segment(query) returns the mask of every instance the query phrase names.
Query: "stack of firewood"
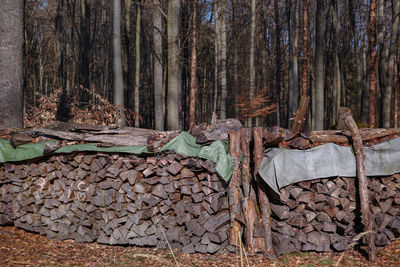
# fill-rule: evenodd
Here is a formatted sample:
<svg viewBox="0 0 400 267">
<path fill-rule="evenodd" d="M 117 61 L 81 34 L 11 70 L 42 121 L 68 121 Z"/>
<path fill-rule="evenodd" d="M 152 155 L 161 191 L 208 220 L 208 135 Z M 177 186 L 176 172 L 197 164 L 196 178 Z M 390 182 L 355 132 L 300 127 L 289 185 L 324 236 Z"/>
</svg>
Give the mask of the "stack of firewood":
<svg viewBox="0 0 400 267">
<path fill-rule="evenodd" d="M 275 250 L 279 255 L 296 251 L 328 251 L 332 249 L 339 251 L 345 250 L 357 234 L 363 230 L 357 198 L 358 191 L 355 178 L 336 177 L 306 181 L 287 186 L 281 189 L 281 196 L 271 199 L 272 223 L 272 239 Z M 400 236 L 400 175 L 396 175 L 380 178 L 372 178 L 369 183 L 371 216 L 376 234 L 375 244 L 383 247 L 391 240 Z"/>
<path fill-rule="evenodd" d="M 18 227 L 57 239 L 73 239 L 78 242 L 97 242 L 107 244 L 131 244 L 142 246 L 166 247 L 168 241 L 172 248 L 178 248 L 185 253 L 215 253 L 224 251 L 228 245 L 230 220 L 226 186 L 215 171 L 215 164 L 211 161 L 194 158 L 187 158 L 177 154 L 167 153 L 156 156 L 145 157 L 130 155 L 94 153 L 63 154 L 28 162 L 15 164 L 6 163 L 0 167 L 0 224 L 14 223 Z"/>
</svg>

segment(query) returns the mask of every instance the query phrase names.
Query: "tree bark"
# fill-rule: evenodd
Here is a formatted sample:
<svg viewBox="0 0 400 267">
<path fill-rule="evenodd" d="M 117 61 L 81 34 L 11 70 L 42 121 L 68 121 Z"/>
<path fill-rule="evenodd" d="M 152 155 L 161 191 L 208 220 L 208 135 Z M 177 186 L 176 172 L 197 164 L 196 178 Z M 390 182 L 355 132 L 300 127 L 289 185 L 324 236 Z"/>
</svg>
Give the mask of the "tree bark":
<svg viewBox="0 0 400 267">
<path fill-rule="evenodd" d="M 304 7 L 303 16 L 303 55 L 304 59 L 303 62 L 302 83 L 301 94 L 304 95 L 309 95 L 308 92 L 308 0 L 303 0 Z"/>
<path fill-rule="evenodd" d="M 140 111 L 139 91 L 140 85 L 140 66 L 141 54 L 140 50 L 141 26 L 141 12 L 140 5 L 137 5 L 136 31 L 135 52 L 135 77 L 134 98 L 134 111 L 136 116 L 135 117 L 135 127 L 139 127 L 140 125 L 139 117 Z"/>
<path fill-rule="evenodd" d="M 255 64 L 254 60 L 255 56 L 255 38 L 256 16 L 256 0 L 251 0 L 251 13 L 250 34 L 250 51 L 249 58 L 250 56 L 249 63 L 249 86 L 250 84 L 249 93 L 249 99 L 250 103 L 254 98 L 255 92 Z M 248 117 L 247 120 L 247 126 L 251 127 L 252 125 L 252 117 Z"/>
<path fill-rule="evenodd" d="M 121 49 L 120 21 L 121 17 L 121 0 L 114 0 L 113 3 L 112 23 L 113 27 L 112 36 L 113 61 L 113 101 L 115 105 L 124 106 L 124 98 L 123 83 L 122 72 Z"/>
<path fill-rule="evenodd" d="M 298 74 L 298 58 L 297 54 L 298 42 L 298 22 L 299 18 L 298 14 L 299 4 L 299 0 L 289 0 L 289 62 L 289 66 L 288 87 L 289 94 L 288 113 L 288 117 L 294 116 L 294 112 L 297 110 L 298 106 L 299 95 Z M 288 120 L 288 128 L 290 128 L 292 124 L 292 120 Z"/>
<path fill-rule="evenodd" d="M 165 114 L 164 112 L 165 108 L 165 101 L 163 93 L 163 70 L 162 47 L 162 19 L 160 10 L 161 8 L 159 0 L 153 0 L 153 36 L 154 54 L 153 58 L 154 70 L 153 74 L 154 92 L 155 123 L 155 130 L 164 130 L 164 126 Z"/>
<path fill-rule="evenodd" d="M 369 53 L 370 57 L 369 68 L 370 78 L 369 82 L 370 86 L 369 91 L 369 127 L 376 127 L 376 105 L 377 83 L 377 72 L 376 37 L 376 15 L 377 5 L 376 0 L 370 0 L 369 29 Z"/>
<path fill-rule="evenodd" d="M 220 80 L 221 84 L 221 88 L 220 111 L 220 119 L 226 119 L 227 115 L 227 58 L 227 28 L 226 23 L 227 9 L 227 5 L 226 0 L 220 0 L 220 11 L 221 11 L 219 15 L 220 19 L 220 23 L 221 45 L 221 53 L 220 57 L 221 63 Z"/>
<path fill-rule="evenodd" d="M 387 83 L 384 92 L 383 103 L 382 107 L 383 115 L 383 128 L 390 128 L 390 120 L 392 96 L 392 92 L 394 84 L 394 72 L 395 56 L 398 48 L 399 32 L 399 20 L 400 4 L 400 0 L 394 0 L 392 8 L 392 24 L 390 44 L 388 66 L 387 79 Z"/>
<path fill-rule="evenodd" d="M 324 63 L 324 20 L 324 0 L 316 0 L 316 6 L 315 39 L 315 64 L 314 68 L 315 76 L 315 110 L 313 110 L 313 116 L 315 120 L 315 125 L 313 125 L 313 129 L 318 130 L 323 130 L 324 126 Z"/>
<path fill-rule="evenodd" d="M 190 112 L 189 125 L 189 129 L 191 129 L 195 126 L 196 120 L 195 108 L 196 106 L 197 81 L 197 75 L 196 77 L 197 69 L 197 1 L 195 0 L 192 5 L 193 9 L 192 20 L 192 32 L 191 55 L 191 67 L 190 90 Z"/>
<path fill-rule="evenodd" d="M 334 60 L 335 64 L 334 71 L 334 82 L 335 86 L 334 95 L 334 104 L 332 105 L 333 109 L 332 114 L 332 124 L 336 124 L 336 119 L 338 115 L 337 113 L 341 105 L 341 100 L 342 86 L 341 88 L 342 81 L 341 68 L 339 59 L 340 55 L 339 27 L 338 8 L 338 2 L 334 0 L 330 2 L 332 2 L 332 15 L 333 19 L 334 37 Z"/>
<path fill-rule="evenodd" d="M 24 33 L 24 25 L 23 21 L 24 15 L 24 0 L 4 0 L 0 9 L 0 108 L 0 125 L 8 127 L 23 127 L 23 55 Z"/>
<path fill-rule="evenodd" d="M 279 1 L 274 1 L 274 7 L 275 37 L 276 65 L 275 82 L 275 86 L 276 108 L 276 112 L 277 118 L 276 123 L 279 127 L 281 124 L 281 102 L 280 104 L 281 96 L 281 44 L 280 40 L 281 36 L 281 27 L 279 7 Z"/>
<path fill-rule="evenodd" d="M 180 39 L 179 34 L 180 16 L 181 0 L 169 0 L 168 3 L 167 31 L 168 53 L 168 77 L 167 110 L 167 125 L 169 130 L 180 130 L 180 123 L 179 116 L 181 104 L 181 95 L 182 91 L 181 78 L 181 69 L 179 57 L 180 57 Z"/>
<path fill-rule="evenodd" d="M 361 136 L 359 131 L 357 125 L 351 115 L 351 113 L 340 114 L 343 116 L 344 125 L 350 130 L 353 142 L 353 147 L 355 154 L 356 158 L 357 174 L 359 189 L 360 199 L 361 212 L 362 216 L 362 222 L 364 225 L 364 231 L 369 232 L 366 237 L 367 237 L 368 249 L 369 261 L 375 261 L 376 253 L 375 243 L 374 241 L 375 237 L 373 232 L 373 224 L 372 219 L 370 215 L 369 202 L 368 179 L 367 179 L 365 170 L 364 161 L 363 145 Z"/>
<path fill-rule="evenodd" d="M 79 81 L 82 86 L 87 89 L 90 89 L 89 67 L 90 33 L 90 0 L 81 0 L 81 12 L 80 33 L 79 54 L 80 58 L 79 65 Z M 85 90 L 81 90 L 81 102 L 88 102 L 89 98 L 88 92 Z"/>
</svg>

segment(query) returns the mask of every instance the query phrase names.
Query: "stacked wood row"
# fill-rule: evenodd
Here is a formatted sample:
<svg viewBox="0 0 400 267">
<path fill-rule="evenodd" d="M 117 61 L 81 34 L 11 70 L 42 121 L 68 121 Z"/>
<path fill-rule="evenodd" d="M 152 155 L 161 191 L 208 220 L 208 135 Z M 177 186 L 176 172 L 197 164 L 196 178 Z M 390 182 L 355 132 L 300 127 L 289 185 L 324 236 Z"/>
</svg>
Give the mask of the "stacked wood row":
<svg viewBox="0 0 400 267">
<path fill-rule="evenodd" d="M 346 250 L 357 234 L 363 231 L 360 209 L 357 203 L 358 190 L 356 180 L 352 178 L 337 177 L 306 181 L 287 186 L 281 189 L 281 196 L 275 195 L 270 204 L 272 215 L 272 240 L 275 251 L 279 254 L 289 253 L 295 251 L 327 251 L 331 250 L 340 251 Z M 373 229 L 376 233 L 375 244 L 379 246 L 384 246 L 390 241 L 400 236 L 400 175 L 396 174 L 392 176 L 370 178 L 369 189 L 369 204 L 373 225 Z"/>
<path fill-rule="evenodd" d="M 0 166 L 0 224 L 13 224 L 24 229 L 61 240 L 72 239 L 78 242 L 97 242 L 107 244 L 130 244 L 140 246 L 153 246 L 166 249 L 168 241 L 172 248 L 177 248 L 186 253 L 216 253 L 225 251 L 229 241 L 229 223 L 230 219 L 226 185 L 216 173 L 214 163 L 209 161 L 195 158 L 187 158 L 177 154 L 165 153 L 157 156 L 143 157 L 132 155 L 94 153 L 57 155 L 28 162 L 15 164 L 6 163 Z"/>
</svg>

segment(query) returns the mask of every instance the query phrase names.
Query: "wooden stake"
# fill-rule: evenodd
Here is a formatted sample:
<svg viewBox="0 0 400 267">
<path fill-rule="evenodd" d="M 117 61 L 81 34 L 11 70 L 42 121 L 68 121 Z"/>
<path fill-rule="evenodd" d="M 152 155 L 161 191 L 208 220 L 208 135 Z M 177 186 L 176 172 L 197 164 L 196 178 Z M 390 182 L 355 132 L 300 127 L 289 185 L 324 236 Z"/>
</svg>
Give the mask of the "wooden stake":
<svg viewBox="0 0 400 267">
<path fill-rule="evenodd" d="M 368 180 L 366 174 L 364 163 L 364 157 L 362 139 L 358 128 L 350 112 L 345 112 L 340 114 L 340 120 L 343 121 L 345 126 L 350 130 L 353 142 L 353 147 L 356 157 L 357 175 L 359 187 L 360 201 L 361 213 L 362 217 L 362 221 L 364 225 L 364 232 L 371 232 L 366 235 L 367 239 L 368 247 L 368 255 L 371 262 L 375 261 L 376 254 L 376 250 L 374 241 L 375 237 L 374 233 L 372 232 L 373 228 L 373 223 L 370 216 L 369 201 Z"/>
</svg>

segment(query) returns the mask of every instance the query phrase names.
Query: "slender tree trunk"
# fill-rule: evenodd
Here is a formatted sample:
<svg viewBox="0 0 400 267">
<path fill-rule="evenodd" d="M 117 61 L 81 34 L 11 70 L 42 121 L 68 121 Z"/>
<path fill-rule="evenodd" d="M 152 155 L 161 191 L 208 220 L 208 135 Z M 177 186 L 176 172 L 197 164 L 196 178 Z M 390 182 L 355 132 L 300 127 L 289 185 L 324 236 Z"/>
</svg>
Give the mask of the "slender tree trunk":
<svg viewBox="0 0 400 267">
<path fill-rule="evenodd" d="M 80 56 L 79 67 L 80 83 L 84 88 L 89 89 L 90 85 L 89 72 L 89 58 L 90 36 L 90 0 L 81 0 L 81 12 L 80 35 L 80 41 L 79 50 Z M 81 101 L 86 103 L 89 99 L 89 94 L 85 91 L 81 91 Z"/>
<path fill-rule="evenodd" d="M 23 56 L 24 34 L 24 27 L 23 23 L 24 13 L 24 0 L 3 0 L 0 10 L 0 125 L 8 127 L 23 127 Z"/>
<path fill-rule="evenodd" d="M 167 105 L 167 124 L 169 130 L 176 130 L 180 129 L 179 117 L 181 102 L 181 90 L 182 92 L 181 83 L 181 68 L 179 60 L 180 54 L 180 43 L 179 34 L 180 16 L 181 0 L 169 0 L 168 3 L 167 31 L 168 53 L 168 82 Z"/>
<path fill-rule="evenodd" d="M 334 32 L 334 63 L 335 61 L 334 74 L 335 80 L 334 82 L 335 86 L 334 95 L 335 103 L 331 106 L 333 106 L 332 119 L 332 124 L 336 124 L 336 119 L 338 116 L 337 112 L 338 112 L 341 105 L 342 79 L 340 63 L 339 59 L 340 57 L 340 50 L 339 43 L 340 45 L 339 37 L 340 39 L 339 33 L 339 29 L 338 6 L 339 3 L 335 0 L 333 0 L 332 7 L 332 12 Z"/>
<path fill-rule="evenodd" d="M 250 87 L 249 94 L 249 98 L 250 102 L 254 99 L 255 91 L 255 59 L 254 61 L 255 53 L 255 41 L 256 13 L 255 15 L 256 9 L 256 0 L 251 0 L 251 14 L 250 35 L 250 51 L 249 58 L 250 56 L 249 71 L 249 83 Z M 252 117 L 247 118 L 247 126 L 251 127 L 252 125 Z"/>
<path fill-rule="evenodd" d="M 113 0 L 113 14 L 112 18 L 113 32 L 112 40 L 113 56 L 113 101 L 115 105 L 124 106 L 124 100 L 123 81 L 122 72 L 121 49 L 121 39 L 120 30 L 121 8 L 121 0 Z"/>
<path fill-rule="evenodd" d="M 369 50 L 370 58 L 369 67 L 370 77 L 369 84 L 370 82 L 369 95 L 369 123 L 370 127 L 376 127 L 376 104 L 377 84 L 378 80 L 377 79 L 377 63 L 376 40 L 376 17 L 377 5 L 376 0 L 370 0 L 369 28 Z"/>
<path fill-rule="evenodd" d="M 153 59 L 154 69 L 153 77 L 154 87 L 154 97 L 155 119 L 155 126 L 156 130 L 164 130 L 164 126 L 165 114 L 164 112 L 165 108 L 165 101 L 163 91 L 163 71 L 162 48 L 162 19 L 160 10 L 161 8 L 159 0 L 153 0 L 153 35 L 154 55 Z"/>
<path fill-rule="evenodd" d="M 354 51 L 356 58 L 355 57 L 356 62 L 357 82 L 357 93 L 358 97 L 357 98 L 358 100 L 356 104 L 358 113 L 359 112 L 361 112 L 362 93 L 363 83 L 363 78 L 362 80 L 363 75 L 362 60 L 360 50 L 358 46 L 359 46 L 359 39 L 358 32 L 355 20 L 356 16 L 353 5 L 353 0 L 348 0 L 348 8 L 351 27 L 354 40 Z"/>
<path fill-rule="evenodd" d="M 297 54 L 298 42 L 298 22 L 299 18 L 298 14 L 299 4 L 299 0 L 289 0 L 289 62 L 289 66 L 288 89 L 289 96 L 288 111 L 288 117 L 292 117 L 296 111 L 298 107 L 299 92 L 298 75 L 298 58 Z M 288 120 L 288 128 L 291 129 L 292 120 Z"/>
<path fill-rule="evenodd" d="M 398 61 L 397 63 L 398 56 L 396 56 L 394 67 L 394 79 L 393 84 L 394 82 L 394 86 L 393 113 L 393 126 L 394 128 L 398 128 L 398 110 L 399 90 L 400 90 L 399 86 L 399 82 L 398 77 L 399 77 L 398 66 Z"/>
<path fill-rule="evenodd" d="M 390 127 L 391 101 L 392 102 L 391 95 L 392 97 L 392 89 L 394 85 L 394 72 L 395 56 L 397 52 L 398 47 L 399 31 L 399 20 L 400 4 L 400 0 L 392 1 L 393 5 L 392 10 L 392 21 L 390 45 L 388 65 L 387 79 L 387 83 L 384 92 L 383 103 L 382 107 L 383 113 L 383 127 L 388 128 Z"/>
<path fill-rule="evenodd" d="M 135 83 L 134 96 L 135 100 L 134 111 L 136 115 L 140 114 L 139 98 L 140 76 L 140 61 L 141 57 L 140 48 L 140 44 L 141 22 L 141 12 L 140 5 L 138 5 L 137 8 L 136 29 L 135 56 Z M 139 127 L 139 116 L 135 116 L 135 127 Z"/>
<path fill-rule="evenodd" d="M 313 115 L 315 119 L 315 125 L 312 126 L 316 130 L 324 130 L 324 46 L 325 48 L 324 41 L 324 0 L 316 0 L 316 8 L 315 35 L 315 61 L 314 65 L 315 81 L 315 110 L 313 110 Z"/>
<path fill-rule="evenodd" d="M 131 86 L 131 82 L 132 77 L 131 72 L 131 33 L 131 10 L 132 0 L 125 0 L 125 15 L 124 30 L 123 45 L 124 49 L 121 51 L 123 52 L 122 57 L 123 76 L 124 84 L 124 96 L 125 106 L 131 108 L 134 106 L 134 92 L 130 91 Z"/>
<path fill-rule="evenodd" d="M 214 86 L 213 107 L 213 112 L 217 113 L 217 106 L 219 94 L 220 84 L 220 79 L 219 81 L 220 75 L 220 61 L 221 47 L 221 43 L 220 38 L 221 40 L 220 27 L 220 21 L 218 4 L 218 0 L 215 0 L 213 5 L 214 11 L 214 18 L 215 22 L 214 29 L 215 27 L 214 49 L 215 56 L 214 77 Z"/>
<path fill-rule="evenodd" d="M 195 0 L 194 1 L 192 5 L 193 6 L 192 23 L 192 32 L 191 55 L 191 67 L 190 90 L 190 109 L 189 128 L 191 129 L 195 126 L 196 120 L 196 116 L 195 112 L 196 104 L 197 82 L 197 75 L 196 77 L 197 69 L 197 51 L 196 53 L 197 46 L 197 1 Z"/>
<path fill-rule="evenodd" d="M 302 83 L 301 94 L 304 95 L 309 95 L 308 90 L 308 13 L 309 4 L 308 6 L 308 0 L 303 0 L 304 7 L 303 16 L 303 55 L 304 59 L 303 62 Z"/>
<path fill-rule="evenodd" d="M 368 0 L 363 0 L 364 12 L 363 10 L 364 16 L 363 23 L 365 31 L 362 38 L 362 69 L 363 74 L 361 102 L 361 120 L 363 124 L 368 124 L 369 118 L 369 101 L 370 81 L 369 83 L 370 75 L 369 64 L 368 45 L 368 41 L 367 39 L 368 35 L 368 31 L 369 17 L 368 15 L 369 11 Z"/>
<path fill-rule="evenodd" d="M 226 119 L 227 113 L 227 57 L 227 28 L 226 23 L 227 9 L 227 5 L 226 0 L 220 0 L 220 18 L 221 50 L 221 58 L 220 56 L 221 64 L 220 78 L 221 84 L 220 119 Z"/>
<path fill-rule="evenodd" d="M 281 124 L 281 105 L 280 101 L 281 97 L 281 49 L 280 45 L 281 29 L 281 25 L 279 11 L 279 1 L 274 1 L 275 25 L 275 37 L 276 63 L 275 84 L 275 89 L 276 103 L 277 109 L 276 107 L 277 120 L 276 122 L 279 127 Z"/>
<path fill-rule="evenodd" d="M 63 18 L 62 14 L 64 5 L 64 0 L 59 0 L 61 1 L 57 1 L 57 6 L 56 10 L 55 23 L 56 50 L 57 62 L 57 86 L 66 90 L 64 80 L 64 53 L 62 35 L 63 37 Z"/>
</svg>

